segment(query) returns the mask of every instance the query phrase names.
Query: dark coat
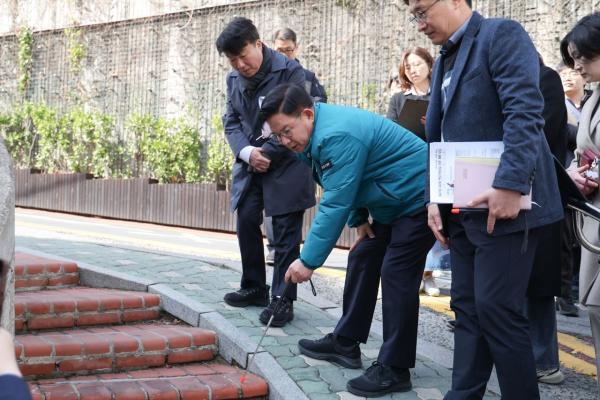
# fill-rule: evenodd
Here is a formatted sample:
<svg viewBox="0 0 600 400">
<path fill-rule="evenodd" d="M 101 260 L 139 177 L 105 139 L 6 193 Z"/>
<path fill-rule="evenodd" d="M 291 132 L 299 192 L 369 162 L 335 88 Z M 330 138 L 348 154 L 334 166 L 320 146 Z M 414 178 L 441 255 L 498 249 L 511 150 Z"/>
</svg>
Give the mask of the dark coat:
<svg viewBox="0 0 600 400">
<path fill-rule="evenodd" d="M 305 68 L 304 68 L 306 90 L 315 101 L 326 103 L 327 101 L 327 97 L 326 92 L 324 88 L 316 77 L 315 73 Z"/>
<path fill-rule="evenodd" d="M 528 292 L 528 297 L 560 296 L 561 274 L 561 237 L 564 223 L 560 221 L 541 228 L 540 243 L 536 252 L 533 269 L 531 274 Z M 540 73 L 540 88 L 544 101 L 543 117 L 545 122 L 544 131 L 547 141 L 553 155 L 564 164 L 567 144 L 567 111 L 564 100 L 564 94 L 560 77 L 557 72 L 546 66 L 541 66 Z"/>
<path fill-rule="evenodd" d="M 442 110 L 441 86 L 443 78 L 443 67 L 440 56 L 435 64 L 432 75 L 431 96 L 426 119 L 426 130 L 429 142 L 440 142 L 443 134 L 446 142 L 477 141 L 503 141 L 505 147 L 493 184 L 495 188 L 512 190 L 525 194 L 532 191 L 533 200 L 539 205 L 526 212 L 521 212 L 515 220 L 496 220 L 493 236 L 497 236 L 543 226 L 563 219 L 563 212 L 552 157 L 543 133 L 543 101 L 539 88 L 539 63 L 536 50 L 524 28 L 515 21 L 503 19 L 485 19 L 474 11 L 457 54 L 452 77 L 447 94 L 446 109 Z M 464 220 L 463 225 L 486 232 L 487 214 L 481 213 Z M 426 200 L 429 201 L 429 185 L 426 185 Z"/>
<path fill-rule="evenodd" d="M 270 90 L 282 83 L 294 83 L 304 87 L 305 77 L 303 68 L 296 62 L 266 47 L 266 51 L 270 52 L 272 63 L 271 71 L 259 85 L 256 91 L 248 94 L 240 84 L 238 71 L 231 71 L 227 77 L 227 109 L 223 119 L 225 135 L 236 159 L 233 169 L 233 177 L 230 202 L 232 211 L 236 210 L 240 201 L 248 190 L 253 174 L 248 164 L 238 158 L 241 150 L 249 145 L 261 147 L 266 156 L 271 159 L 271 166 L 263 176 L 262 183 L 265 214 L 269 216 L 285 214 L 306 209 L 315 205 L 314 185 L 310 168 L 291 151 L 272 138 L 266 141 L 260 139 L 261 131 L 258 121 L 259 103 Z"/>
</svg>

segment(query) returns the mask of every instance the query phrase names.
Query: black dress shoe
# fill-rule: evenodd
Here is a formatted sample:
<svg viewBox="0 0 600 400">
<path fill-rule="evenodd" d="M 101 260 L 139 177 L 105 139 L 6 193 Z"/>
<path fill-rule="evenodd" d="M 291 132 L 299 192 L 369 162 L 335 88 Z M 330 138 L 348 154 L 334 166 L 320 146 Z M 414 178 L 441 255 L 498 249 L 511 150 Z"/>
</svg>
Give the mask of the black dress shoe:
<svg viewBox="0 0 600 400">
<path fill-rule="evenodd" d="M 269 303 L 269 286 L 267 285 L 263 288 L 256 287 L 250 288 L 244 288 L 235 292 L 227 293 L 224 297 L 225 304 L 235 307 L 246 307 L 250 305 L 263 306 L 267 306 Z"/>
<path fill-rule="evenodd" d="M 347 382 L 347 390 L 354 395 L 365 397 L 379 397 L 389 393 L 409 391 L 412 387 L 409 370 L 406 368 L 393 368 L 382 364 L 378 362 L 374 362 L 362 375 Z"/>
<path fill-rule="evenodd" d="M 354 369 L 361 368 L 362 366 L 360 349 L 358 342 L 348 346 L 343 346 L 332 333 L 318 340 L 300 339 L 298 346 L 301 353 L 311 358 L 333 362 L 343 367 Z"/>
<path fill-rule="evenodd" d="M 579 315 L 579 311 L 578 307 L 574 304 L 572 300 L 564 297 L 558 297 L 556 303 L 556 308 L 560 314 L 567 316 L 578 317 Z"/>
<path fill-rule="evenodd" d="M 260 322 L 266 325 L 275 310 L 275 314 L 273 320 L 271 324 L 272 327 L 283 327 L 288 322 L 292 321 L 294 317 L 293 310 L 293 301 L 285 297 L 280 301 L 280 297 L 273 297 L 270 303 L 261 313 L 259 317 Z"/>
</svg>

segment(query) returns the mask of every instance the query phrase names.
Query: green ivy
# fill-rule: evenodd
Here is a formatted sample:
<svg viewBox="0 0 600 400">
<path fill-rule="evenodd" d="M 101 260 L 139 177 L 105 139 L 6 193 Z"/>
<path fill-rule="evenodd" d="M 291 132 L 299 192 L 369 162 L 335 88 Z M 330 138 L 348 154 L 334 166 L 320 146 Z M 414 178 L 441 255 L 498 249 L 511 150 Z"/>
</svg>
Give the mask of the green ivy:
<svg viewBox="0 0 600 400">
<path fill-rule="evenodd" d="M 378 105 L 377 102 L 377 85 L 373 83 L 369 84 L 365 83 L 361 87 L 361 96 L 360 100 L 359 107 L 373 112 L 377 112 Z"/>
<path fill-rule="evenodd" d="M 17 89 L 20 94 L 25 94 L 29 84 L 32 64 L 32 56 L 33 34 L 30 28 L 26 27 L 22 27 L 17 33 L 18 51 L 18 74 Z"/>
<path fill-rule="evenodd" d="M 8 151 L 12 156 L 16 168 L 33 168 L 33 162 L 32 155 L 34 152 L 34 135 L 32 127 L 31 113 L 32 105 L 31 103 L 26 102 L 15 108 L 12 113 L 4 114 L 0 114 L 0 134 L 5 140 L 5 144 Z"/>
<path fill-rule="evenodd" d="M 87 53 L 87 49 L 85 45 L 82 40 L 82 30 L 75 28 L 64 28 L 64 33 L 67 38 L 67 46 L 68 60 L 71 72 L 76 74 L 80 72 L 82 67 L 82 63 Z"/>
<path fill-rule="evenodd" d="M 213 182 L 222 187 L 226 187 L 230 184 L 234 159 L 232 152 L 224 136 L 224 130 L 222 120 L 219 115 L 215 115 L 212 120 L 213 132 L 208 147 L 208 156 L 206 164 L 206 168 L 204 178 L 205 181 Z"/>
</svg>

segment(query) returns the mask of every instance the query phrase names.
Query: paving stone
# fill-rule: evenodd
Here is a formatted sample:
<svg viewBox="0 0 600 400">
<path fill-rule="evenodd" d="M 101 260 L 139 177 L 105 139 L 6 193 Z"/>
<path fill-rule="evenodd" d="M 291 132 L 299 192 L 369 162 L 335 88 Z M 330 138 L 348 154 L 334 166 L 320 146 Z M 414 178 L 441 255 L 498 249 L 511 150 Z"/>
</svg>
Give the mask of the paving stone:
<svg viewBox="0 0 600 400">
<path fill-rule="evenodd" d="M 286 371 L 294 381 L 306 381 L 323 382 L 319 375 L 317 370 L 315 368 L 307 367 L 296 367 L 298 368 L 287 369 Z M 280 362 L 278 358 L 278 364 Z"/>
<path fill-rule="evenodd" d="M 351 393 L 346 391 L 341 391 L 343 392 L 338 392 L 337 395 L 338 395 L 340 400 L 363 400 L 367 398 L 363 397 L 360 397 L 355 395 Z"/>
<path fill-rule="evenodd" d="M 330 362 L 322 360 L 318 360 L 308 357 L 304 355 L 299 355 L 299 357 L 303 359 L 309 366 L 315 366 L 332 365 Z"/>
<path fill-rule="evenodd" d="M 379 353 L 379 349 L 361 349 L 361 352 L 366 358 L 371 359 L 375 359 L 377 358 Z"/>
<path fill-rule="evenodd" d="M 290 350 L 289 346 L 264 346 L 267 351 L 271 354 L 277 359 L 279 357 L 289 357 L 294 355 L 294 353 Z"/>
<path fill-rule="evenodd" d="M 270 327 L 268 331 L 267 336 L 282 337 L 287 337 L 288 335 L 282 328 L 278 328 Z M 266 326 L 261 329 L 266 330 Z"/>
<path fill-rule="evenodd" d="M 322 380 L 328 383 L 332 392 L 343 391 L 346 387 L 347 381 L 342 373 L 341 368 L 332 365 L 326 366 L 318 367 L 319 376 L 323 379 Z"/>
<path fill-rule="evenodd" d="M 337 400 L 339 399 L 338 395 L 333 393 L 328 394 L 314 393 L 316 394 L 312 394 L 308 397 L 312 400 Z"/>
<path fill-rule="evenodd" d="M 282 357 L 277 357 L 276 359 L 279 364 L 286 370 L 295 369 L 293 368 L 307 369 L 308 366 L 303 359 L 295 356 L 292 356 L 288 357 L 284 356 Z"/>
<path fill-rule="evenodd" d="M 202 272 L 206 272 L 215 271 L 216 269 L 217 268 L 210 266 L 206 265 L 203 265 L 196 267 L 197 270 Z"/>
<path fill-rule="evenodd" d="M 421 400 L 443 400 L 443 396 L 439 389 L 433 388 L 413 388 L 414 391 Z"/>
<path fill-rule="evenodd" d="M 329 394 L 329 388 L 328 384 L 321 381 L 318 382 L 314 381 L 302 380 L 296 382 L 301 389 L 310 396 L 311 394 L 316 393 Z"/>
<path fill-rule="evenodd" d="M 127 266 L 128 265 L 133 265 L 137 264 L 136 262 L 129 260 L 116 260 L 117 263 L 121 265 Z M 80 252 L 79 254 L 88 253 L 86 252 Z"/>
<path fill-rule="evenodd" d="M 185 288 L 186 289 L 195 291 L 198 290 L 203 290 L 201 286 L 195 283 L 181 283 L 181 286 Z"/>
<path fill-rule="evenodd" d="M 395 400 L 420 400 L 415 391 L 409 391 L 407 392 L 400 393 L 396 393 L 386 398 L 390 399 Z M 385 397 L 381 398 L 385 400 Z"/>
<path fill-rule="evenodd" d="M 325 335 L 330 334 L 328 333 L 333 333 L 335 327 L 331 326 L 332 327 L 327 326 L 325 327 L 316 327 L 317 331 L 318 330 Z"/>
</svg>

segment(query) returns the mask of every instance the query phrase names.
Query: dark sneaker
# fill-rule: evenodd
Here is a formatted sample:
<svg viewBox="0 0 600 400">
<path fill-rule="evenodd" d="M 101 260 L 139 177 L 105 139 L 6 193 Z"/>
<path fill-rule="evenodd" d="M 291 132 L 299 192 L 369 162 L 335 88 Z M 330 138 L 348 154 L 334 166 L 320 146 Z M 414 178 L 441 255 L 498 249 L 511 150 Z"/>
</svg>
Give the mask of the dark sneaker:
<svg viewBox="0 0 600 400">
<path fill-rule="evenodd" d="M 577 306 L 573 303 L 571 299 L 564 298 L 562 297 L 558 297 L 556 303 L 556 308 L 560 314 L 567 316 L 578 317 L 579 315 L 579 310 Z"/>
<path fill-rule="evenodd" d="M 301 339 L 298 344 L 300 353 L 314 359 L 330 361 L 346 368 L 357 369 L 362 367 L 360 348 L 358 342 L 348 346 L 344 346 L 336 340 L 334 335 L 331 333 L 320 339 L 315 340 Z"/>
<path fill-rule="evenodd" d="M 263 306 L 267 306 L 269 303 L 269 286 L 267 285 L 263 288 L 256 287 L 252 288 L 247 288 L 241 289 L 235 292 L 227 293 L 224 297 L 224 301 L 229 305 L 235 307 L 246 307 L 250 305 Z"/>
<path fill-rule="evenodd" d="M 259 317 L 260 322 L 266 325 L 268 322 L 276 307 L 279 307 L 276 311 L 275 315 L 271 324 L 272 327 L 283 327 L 288 322 L 292 321 L 294 317 L 293 310 L 293 301 L 285 297 L 280 301 L 280 297 L 273 297 L 270 303 L 261 313 Z"/>
<path fill-rule="evenodd" d="M 412 387 L 409 369 L 394 368 L 381 364 L 375 361 L 362 375 L 347 382 L 347 390 L 354 395 L 365 397 L 379 397 L 389 393 L 409 391 Z"/>
</svg>

